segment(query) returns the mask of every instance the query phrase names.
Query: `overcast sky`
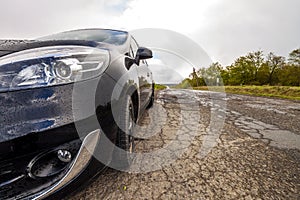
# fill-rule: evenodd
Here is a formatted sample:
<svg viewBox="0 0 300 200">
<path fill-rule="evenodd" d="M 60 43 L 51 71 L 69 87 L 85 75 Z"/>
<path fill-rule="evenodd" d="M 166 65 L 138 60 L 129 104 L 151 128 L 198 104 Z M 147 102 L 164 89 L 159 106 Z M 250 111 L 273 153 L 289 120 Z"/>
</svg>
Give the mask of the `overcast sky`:
<svg viewBox="0 0 300 200">
<path fill-rule="evenodd" d="M 299 12 L 300 0 L 178 0 L 62 0 L 0 0 L 0 11 L 0 38 L 33 38 L 53 33 L 72 29 L 94 27 L 123 29 L 130 30 L 145 28 L 160 28 L 175 31 L 187 37 L 199 45 L 214 62 L 218 61 L 224 65 L 229 65 L 238 57 L 251 51 L 262 50 L 266 53 L 272 51 L 280 55 L 287 56 L 290 51 L 300 47 L 300 17 Z"/>
</svg>

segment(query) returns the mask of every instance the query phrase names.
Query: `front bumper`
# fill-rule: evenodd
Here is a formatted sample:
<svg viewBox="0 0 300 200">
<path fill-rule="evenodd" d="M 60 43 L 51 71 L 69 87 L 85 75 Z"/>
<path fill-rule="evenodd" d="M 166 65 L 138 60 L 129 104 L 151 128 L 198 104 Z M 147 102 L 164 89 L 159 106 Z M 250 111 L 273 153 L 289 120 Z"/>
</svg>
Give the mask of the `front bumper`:
<svg viewBox="0 0 300 200">
<path fill-rule="evenodd" d="M 0 199 L 41 198 L 45 197 L 59 190 L 67 182 L 62 180 L 69 180 L 70 173 L 75 170 L 73 164 L 83 146 L 87 136 L 97 130 L 101 130 L 101 135 L 104 134 L 114 143 L 117 128 L 111 110 L 111 94 L 116 83 L 108 76 L 104 73 L 101 77 L 78 83 L 74 92 L 74 84 L 69 84 L 43 88 L 39 88 L 9 92 L 5 93 L 0 93 L 0 189 Z M 70 163 L 63 165 L 59 164 L 54 166 L 59 170 L 54 169 L 47 175 L 47 164 L 41 171 L 33 170 L 39 177 L 33 177 L 28 163 L 36 163 L 35 159 L 40 157 L 51 160 L 57 164 L 57 159 L 54 154 L 60 149 L 66 149 L 71 152 L 73 159 Z M 93 158 L 86 171 L 85 169 L 78 179 L 71 180 L 72 184 L 83 180 L 87 180 L 101 170 L 104 166 Z M 107 148 L 102 143 L 97 146 L 97 155 L 102 154 L 106 155 L 108 161 L 113 150 Z M 74 118 L 73 108 L 80 113 L 84 113 L 83 117 L 79 118 Z M 91 86 L 97 86 L 95 91 L 90 91 Z M 78 98 L 74 104 L 74 95 Z M 68 178 L 64 176 L 68 174 Z M 61 191 L 64 193 L 65 189 Z"/>
<path fill-rule="evenodd" d="M 54 149 L 50 149 L 37 154 L 32 154 L 21 157 L 14 158 L 0 163 L 1 172 L 0 175 L 0 195 L 1 199 L 43 199 L 62 189 L 84 171 L 90 162 L 95 151 L 100 138 L 101 131 L 98 128 L 97 130 L 90 132 L 86 137 L 81 140 L 75 140 L 60 146 Z M 41 159 L 41 160 L 38 167 L 34 168 L 39 173 L 45 175 L 42 177 L 32 177 L 32 174 L 37 174 L 31 171 L 33 166 L 28 164 L 37 158 L 42 158 L 43 155 L 47 156 L 60 149 L 66 149 L 71 152 L 74 156 L 72 160 L 61 167 L 61 169 L 57 168 L 59 160 L 49 157 L 52 162 L 46 162 L 46 160 Z M 44 172 L 48 170 L 57 170 L 57 173 L 53 173 L 48 176 Z"/>
<path fill-rule="evenodd" d="M 46 189 L 35 196 L 34 195 L 34 199 L 42 199 L 49 196 L 50 195 L 61 189 L 75 178 L 86 168 L 92 157 L 92 156 L 95 152 L 96 147 L 100 137 L 100 131 L 99 129 L 90 133 L 85 137 L 83 141 L 76 157 L 70 166 L 63 178 L 57 183 L 51 187 Z"/>
</svg>

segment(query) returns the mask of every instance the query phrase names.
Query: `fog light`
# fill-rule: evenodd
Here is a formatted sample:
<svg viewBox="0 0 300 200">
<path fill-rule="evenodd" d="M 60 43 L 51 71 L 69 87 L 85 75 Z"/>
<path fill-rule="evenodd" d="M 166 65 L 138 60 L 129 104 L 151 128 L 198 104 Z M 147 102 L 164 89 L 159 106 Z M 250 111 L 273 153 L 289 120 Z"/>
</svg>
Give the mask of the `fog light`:
<svg viewBox="0 0 300 200">
<path fill-rule="evenodd" d="M 34 178 L 43 178 L 48 177 L 59 174 L 60 173 L 68 167 L 70 163 L 72 157 L 70 152 L 66 150 L 50 150 L 52 151 L 44 152 L 42 153 L 33 158 L 30 162 L 27 167 L 27 170 L 29 177 Z"/>
<path fill-rule="evenodd" d="M 69 151 L 65 150 L 58 150 L 57 152 L 57 156 L 60 161 L 67 163 L 71 161 L 72 157 L 71 153 Z"/>
</svg>

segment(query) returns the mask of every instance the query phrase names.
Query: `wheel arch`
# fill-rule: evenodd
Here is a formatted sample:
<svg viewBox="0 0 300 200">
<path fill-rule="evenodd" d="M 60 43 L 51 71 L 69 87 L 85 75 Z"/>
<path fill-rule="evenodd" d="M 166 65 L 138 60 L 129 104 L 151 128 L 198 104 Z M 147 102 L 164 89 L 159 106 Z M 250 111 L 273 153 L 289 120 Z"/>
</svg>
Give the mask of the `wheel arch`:
<svg viewBox="0 0 300 200">
<path fill-rule="evenodd" d="M 137 85 L 133 84 L 129 86 L 128 85 L 125 89 L 124 87 L 123 90 L 121 94 L 121 97 L 126 97 L 124 96 L 129 95 L 131 98 L 134 108 L 134 113 L 135 121 L 136 123 L 140 114 L 140 102 L 139 91 Z"/>
</svg>

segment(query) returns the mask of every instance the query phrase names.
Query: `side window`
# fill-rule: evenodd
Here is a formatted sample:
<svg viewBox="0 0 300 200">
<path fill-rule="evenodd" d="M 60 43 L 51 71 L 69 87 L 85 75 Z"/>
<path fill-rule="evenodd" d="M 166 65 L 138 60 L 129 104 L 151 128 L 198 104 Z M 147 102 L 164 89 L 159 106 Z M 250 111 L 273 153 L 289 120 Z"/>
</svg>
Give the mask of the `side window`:
<svg viewBox="0 0 300 200">
<path fill-rule="evenodd" d="M 138 49 L 138 45 L 133 37 L 131 37 L 131 46 L 133 53 L 133 57 L 137 56 L 136 55 L 137 49 Z"/>
</svg>

